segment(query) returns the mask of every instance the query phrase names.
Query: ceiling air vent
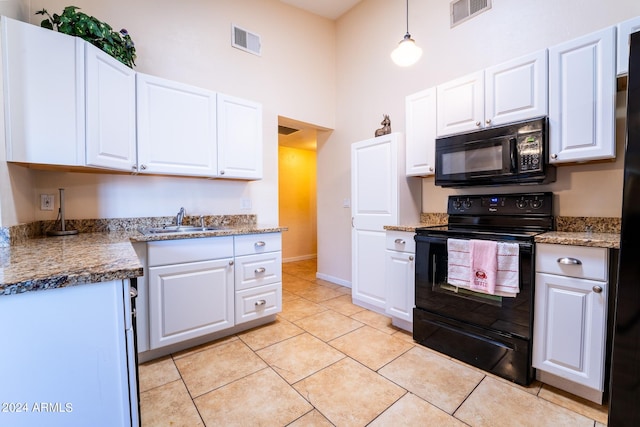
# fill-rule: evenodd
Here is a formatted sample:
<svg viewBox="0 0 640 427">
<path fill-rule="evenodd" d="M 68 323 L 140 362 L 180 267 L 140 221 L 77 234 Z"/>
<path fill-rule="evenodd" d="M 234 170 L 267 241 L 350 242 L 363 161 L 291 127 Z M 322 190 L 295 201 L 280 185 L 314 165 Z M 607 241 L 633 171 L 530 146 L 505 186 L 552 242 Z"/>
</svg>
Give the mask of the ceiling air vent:
<svg viewBox="0 0 640 427">
<path fill-rule="evenodd" d="M 450 27 L 453 27 L 491 8 L 491 0 L 455 0 L 450 3 Z"/>
<path fill-rule="evenodd" d="M 233 24 L 232 25 L 232 46 L 241 50 L 260 56 L 261 54 L 261 39 L 259 35 L 252 33 Z"/>
<path fill-rule="evenodd" d="M 282 135 L 289 135 L 298 131 L 300 130 L 298 129 L 296 129 L 280 125 L 278 127 L 278 133 Z"/>
</svg>

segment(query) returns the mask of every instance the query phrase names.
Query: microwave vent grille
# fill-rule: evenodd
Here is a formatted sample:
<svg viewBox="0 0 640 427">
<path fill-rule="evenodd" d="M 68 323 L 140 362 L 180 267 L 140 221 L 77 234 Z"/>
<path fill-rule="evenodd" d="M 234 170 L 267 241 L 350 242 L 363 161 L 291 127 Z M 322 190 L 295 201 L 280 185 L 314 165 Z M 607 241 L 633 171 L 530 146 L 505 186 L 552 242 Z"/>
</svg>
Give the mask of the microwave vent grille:
<svg viewBox="0 0 640 427">
<path fill-rule="evenodd" d="M 455 0 L 450 3 L 450 26 L 451 28 L 476 16 L 481 13 L 490 9 L 491 7 L 491 0 Z"/>
</svg>

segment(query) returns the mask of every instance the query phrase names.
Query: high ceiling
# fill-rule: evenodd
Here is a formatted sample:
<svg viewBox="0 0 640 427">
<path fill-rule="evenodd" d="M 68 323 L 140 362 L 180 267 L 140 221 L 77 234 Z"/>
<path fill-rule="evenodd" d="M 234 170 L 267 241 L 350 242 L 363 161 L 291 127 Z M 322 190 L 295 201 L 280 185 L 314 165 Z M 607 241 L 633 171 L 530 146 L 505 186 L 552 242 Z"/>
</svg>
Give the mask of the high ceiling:
<svg viewBox="0 0 640 427">
<path fill-rule="evenodd" d="M 303 9 L 314 14 L 319 15 L 334 20 L 338 18 L 362 0 L 280 0 L 281 2 L 286 3 L 298 8 Z"/>
</svg>

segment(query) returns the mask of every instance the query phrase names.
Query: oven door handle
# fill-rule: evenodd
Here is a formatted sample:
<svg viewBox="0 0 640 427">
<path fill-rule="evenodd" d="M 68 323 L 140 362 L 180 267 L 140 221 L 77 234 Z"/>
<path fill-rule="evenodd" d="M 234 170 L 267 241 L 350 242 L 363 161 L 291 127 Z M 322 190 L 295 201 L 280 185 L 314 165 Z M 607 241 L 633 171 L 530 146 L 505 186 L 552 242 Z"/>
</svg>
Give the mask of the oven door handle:
<svg viewBox="0 0 640 427">
<path fill-rule="evenodd" d="M 568 257 L 562 257 L 557 259 L 557 263 L 565 265 L 581 265 L 582 263 L 579 259 Z"/>
</svg>

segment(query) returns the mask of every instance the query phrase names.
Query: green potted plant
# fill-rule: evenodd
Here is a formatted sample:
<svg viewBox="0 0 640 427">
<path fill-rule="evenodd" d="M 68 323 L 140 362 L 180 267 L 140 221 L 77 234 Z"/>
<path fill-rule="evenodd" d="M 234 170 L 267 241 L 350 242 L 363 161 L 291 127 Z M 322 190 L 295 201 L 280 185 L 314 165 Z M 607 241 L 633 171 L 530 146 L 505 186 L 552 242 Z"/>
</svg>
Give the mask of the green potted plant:
<svg viewBox="0 0 640 427">
<path fill-rule="evenodd" d="M 45 8 L 35 13 L 38 15 L 46 15 L 47 19 L 43 19 L 40 26 L 66 34 L 79 37 L 92 44 L 131 68 L 135 65 L 135 60 L 136 56 L 134 43 L 127 31 L 123 29 L 118 32 L 113 31 L 112 27 L 96 18 L 77 11 L 79 8 L 75 6 L 66 6 L 61 15 L 56 14 L 50 15 Z"/>
</svg>

